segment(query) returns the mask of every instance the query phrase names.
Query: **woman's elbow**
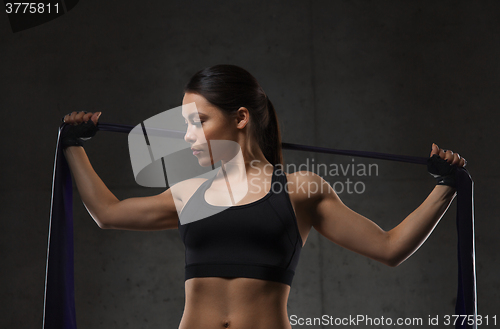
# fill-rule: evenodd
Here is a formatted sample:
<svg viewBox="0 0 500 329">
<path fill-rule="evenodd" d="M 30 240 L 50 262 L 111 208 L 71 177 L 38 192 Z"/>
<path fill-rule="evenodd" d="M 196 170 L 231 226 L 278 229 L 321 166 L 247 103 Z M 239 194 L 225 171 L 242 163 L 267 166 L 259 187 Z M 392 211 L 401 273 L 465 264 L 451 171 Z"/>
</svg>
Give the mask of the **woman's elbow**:
<svg viewBox="0 0 500 329">
<path fill-rule="evenodd" d="M 100 221 L 96 221 L 97 224 L 100 229 L 111 229 L 112 227 L 110 225 L 106 224 L 105 223 Z"/>
<path fill-rule="evenodd" d="M 396 267 L 403 263 L 407 258 L 399 257 L 388 257 L 383 263 L 388 266 L 391 267 Z"/>
<path fill-rule="evenodd" d="M 91 214 L 91 216 L 100 229 L 111 229 L 113 228 L 108 219 L 107 221 L 106 218 L 102 216 L 96 216 Z"/>
<path fill-rule="evenodd" d="M 101 210 L 95 212 L 91 211 L 87 208 L 88 212 L 100 229 L 111 229 L 113 228 L 111 224 L 112 219 L 111 219 L 109 215 L 111 213 L 108 211 Z"/>
</svg>

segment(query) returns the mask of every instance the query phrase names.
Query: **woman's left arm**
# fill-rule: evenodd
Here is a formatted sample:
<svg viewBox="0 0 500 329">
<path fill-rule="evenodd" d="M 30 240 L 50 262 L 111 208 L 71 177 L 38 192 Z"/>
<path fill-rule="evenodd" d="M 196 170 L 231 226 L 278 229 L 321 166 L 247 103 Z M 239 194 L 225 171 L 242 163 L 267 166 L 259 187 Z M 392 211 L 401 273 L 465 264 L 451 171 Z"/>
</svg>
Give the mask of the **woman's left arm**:
<svg viewBox="0 0 500 329">
<path fill-rule="evenodd" d="M 327 193 L 321 193 L 311 210 L 311 224 L 317 231 L 330 240 L 348 249 L 390 266 L 397 266 L 414 253 L 426 240 L 444 214 L 454 198 L 456 194 L 455 188 L 445 185 L 437 185 L 421 205 L 392 230 L 385 231 L 369 219 L 353 211 L 344 204 L 330 186 L 318 176 L 314 180 L 321 180 L 321 184 L 327 184 L 329 189 Z M 437 145 L 433 144 L 431 153 L 431 157 L 435 154 L 445 160 L 451 165 L 462 167 L 467 163 L 457 153 L 440 149 Z"/>
</svg>

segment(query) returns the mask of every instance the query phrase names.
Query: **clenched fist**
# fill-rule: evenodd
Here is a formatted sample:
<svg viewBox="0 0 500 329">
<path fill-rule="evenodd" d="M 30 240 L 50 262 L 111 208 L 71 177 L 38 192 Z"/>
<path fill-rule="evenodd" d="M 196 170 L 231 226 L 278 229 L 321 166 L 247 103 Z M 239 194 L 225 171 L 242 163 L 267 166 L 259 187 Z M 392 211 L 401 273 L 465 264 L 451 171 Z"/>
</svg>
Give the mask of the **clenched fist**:
<svg viewBox="0 0 500 329">
<path fill-rule="evenodd" d="M 427 163 L 428 167 L 428 171 L 437 181 L 437 185 L 445 185 L 450 186 L 456 188 L 456 183 L 455 174 L 457 167 L 463 167 L 466 165 L 467 161 L 458 154 L 450 150 L 440 149 L 437 145 L 433 143 L 431 153 Z"/>
<path fill-rule="evenodd" d="M 62 119 L 63 123 L 61 127 L 61 139 L 62 147 L 65 148 L 71 146 L 83 146 L 83 142 L 88 140 L 95 135 L 98 129 L 98 119 L 102 112 L 96 112 L 76 111 L 66 115 Z"/>
</svg>

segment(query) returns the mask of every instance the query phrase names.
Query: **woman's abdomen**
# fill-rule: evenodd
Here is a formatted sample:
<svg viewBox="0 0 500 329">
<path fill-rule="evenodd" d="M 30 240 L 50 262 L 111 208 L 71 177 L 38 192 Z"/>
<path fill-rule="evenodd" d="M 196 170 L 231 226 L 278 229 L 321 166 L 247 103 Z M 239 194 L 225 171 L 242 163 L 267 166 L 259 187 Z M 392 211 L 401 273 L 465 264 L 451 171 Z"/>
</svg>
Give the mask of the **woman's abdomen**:
<svg viewBox="0 0 500 329">
<path fill-rule="evenodd" d="M 222 329 L 226 328 L 243 329 L 265 328 L 290 329 L 286 308 L 290 287 L 283 283 L 247 278 L 224 278 L 212 277 L 208 278 L 195 278 L 185 281 L 186 299 L 184 312 L 179 329 Z"/>
</svg>

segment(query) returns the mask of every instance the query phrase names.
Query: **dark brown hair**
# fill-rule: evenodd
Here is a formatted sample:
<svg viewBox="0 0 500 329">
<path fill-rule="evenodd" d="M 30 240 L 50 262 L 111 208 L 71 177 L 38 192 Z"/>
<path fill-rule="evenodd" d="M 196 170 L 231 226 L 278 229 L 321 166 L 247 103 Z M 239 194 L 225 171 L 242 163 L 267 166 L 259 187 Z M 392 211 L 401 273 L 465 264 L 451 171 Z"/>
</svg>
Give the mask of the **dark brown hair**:
<svg viewBox="0 0 500 329">
<path fill-rule="evenodd" d="M 269 162 L 274 165 L 283 165 L 281 141 L 281 136 L 276 113 L 274 107 L 262 88 L 254 77 L 247 71 L 237 66 L 231 65 L 216 65 L 199 71 L 193 76 L 184 88 L 184 92 L 195 93 L 201 95 L 210 103 L 217 107 L 227 114 L 232 116 L 241 107 L 245 107 L 249 110 L 253 137 L 257 140 L 264 155 Z"/>
</svg>

